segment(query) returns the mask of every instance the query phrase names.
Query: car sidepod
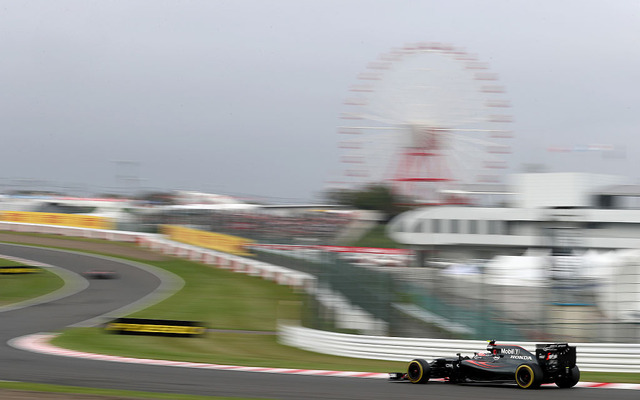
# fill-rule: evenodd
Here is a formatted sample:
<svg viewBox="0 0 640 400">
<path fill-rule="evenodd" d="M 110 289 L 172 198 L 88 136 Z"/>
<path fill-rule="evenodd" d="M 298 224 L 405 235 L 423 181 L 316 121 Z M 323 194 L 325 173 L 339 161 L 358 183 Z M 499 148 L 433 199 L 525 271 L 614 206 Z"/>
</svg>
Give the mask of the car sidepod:
<svg viewBox="0 0 640 400">
<path fill-rule="evenodd" d="M 460 365 L 461 375 L 470 381 L 504 381 L 513 380 L 514 373 L 517 366 L 510 363 L 504 362 L 503 358 L 498 356 L 494 357 L 485 357 L 466 360 L 461 361 Z"/>
</svg>

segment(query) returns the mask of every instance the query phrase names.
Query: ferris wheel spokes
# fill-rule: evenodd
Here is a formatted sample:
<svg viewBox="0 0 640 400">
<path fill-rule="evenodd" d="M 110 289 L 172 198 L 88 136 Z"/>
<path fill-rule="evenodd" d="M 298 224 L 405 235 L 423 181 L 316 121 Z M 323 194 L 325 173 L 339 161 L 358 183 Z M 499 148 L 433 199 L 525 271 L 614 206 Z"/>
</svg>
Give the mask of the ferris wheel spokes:
<svg viewBox="0 0 640 400">
<path fill-rule="evenodd" d="M 507 164 L 504 158 L 511 151 L 507 141 L 513 138 L 513 131 L 507 126 L 514 121 L 508 111 L 512 104 L 504 97 L 506 90 L 499 82 L 498 75 L 490 71 L 488 64 L 478 60 L 477 56 L 451 45 L 434 42 L 420 42 L 393 49 L 367 64 L 366 69 L 356 76 L 356 83 L 349 88 L 350 95 L 345 101 L 339 133 L 351 138 L 339 144 L 345 154 L 339 160 L 345 166 L 344 173 L 352 187 L 388 182 L 400 194 L 431 204 L 444 203 L 443 193 L 455 191 L 455 187 L 489 181 L 498 181 Z"/>
</svg>

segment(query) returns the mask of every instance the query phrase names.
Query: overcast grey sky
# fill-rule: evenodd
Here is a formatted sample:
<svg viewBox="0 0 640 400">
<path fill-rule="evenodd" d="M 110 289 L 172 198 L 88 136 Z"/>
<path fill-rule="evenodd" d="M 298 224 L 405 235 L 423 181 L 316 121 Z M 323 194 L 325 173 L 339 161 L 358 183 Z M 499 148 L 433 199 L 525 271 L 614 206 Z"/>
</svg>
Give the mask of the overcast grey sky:
<svg viewBox="0 0 640 400">
<path fill-rule="evenodd" d="M 348 89 L 370 61 L 393 48 L 410 42 L 431 41 L 448 42 L 478 55 L 500 78 L 514 107 L 512 170 L 518 171 L 523 163 L 546 163 L 551 170 L 573 170 L 584 168 L 611 173 L 623 173 L 638 181 L 640 148 L 640 0 L 520 1 L 516 0 L 380 1 L 373 0 L 275 1 L 244 0 L 161 1 L 157 0 L 121 1 L 0 1 L 0 117 L 2 133 L 1 188 L 15 187 L 19 180 L 37 180 L 65 187 L 78 186 L 95 193 L 118 190 L 127 176 L 139 177 L 141 188 L 195 190 L 291 200 L 318 200 L 325 183 L 339 167 L 336 128 Z M 594 153 L 548 153 L 546 147 L 583 145 L 592 143 L 626 145 L 626 158 L 605 159 Z"/>
</svg>

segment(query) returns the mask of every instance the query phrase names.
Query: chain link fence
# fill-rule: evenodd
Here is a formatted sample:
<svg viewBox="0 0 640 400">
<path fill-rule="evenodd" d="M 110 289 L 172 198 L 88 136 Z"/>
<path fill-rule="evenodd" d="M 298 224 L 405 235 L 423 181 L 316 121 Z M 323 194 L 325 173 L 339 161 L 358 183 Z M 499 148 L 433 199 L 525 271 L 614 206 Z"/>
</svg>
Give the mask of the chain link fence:
<svg viewBox="0 0 640 400">
<path fill-rule="evenodd" d="M 513 341 L 621 342 L 640 343 L 640 256 L 619 257 L 616 265 L 610 265 L 608 274 L 597 278 L 571 275 L 554 273 L 558 263 L 576 262 L 576 260 L 540 258 L 539 276 L 521 276 L 526 267 L 511 263 L 512 270 L 496 268 L 495 261 L 475 260 L 472 264 L 441 260 L 422 267 L 400 266 L 388 267 L 372 264 L 351 262 L 335 253 L 312 250 L 304 253 L 256 251 L 256 257 L 263 261 L 310 273 L 318 278 L 318 292 L 306 299 L 304 325 L 310 328 L 393 336 L 457 339 L 494 339 Z"/>
</svg>

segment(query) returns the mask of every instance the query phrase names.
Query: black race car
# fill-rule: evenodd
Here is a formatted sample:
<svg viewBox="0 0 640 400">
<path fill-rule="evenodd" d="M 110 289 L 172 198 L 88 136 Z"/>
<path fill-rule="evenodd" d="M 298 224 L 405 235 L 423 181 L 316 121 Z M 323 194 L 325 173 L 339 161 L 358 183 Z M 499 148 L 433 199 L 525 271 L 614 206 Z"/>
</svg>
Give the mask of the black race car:
<svg viewBox="0 0 640 400">
<path fill-rule="evenodd" d="M 118 278 L 118 274 L 114 271 L 106 270 L 91 270 L 83 272 L 83 276 L 86 278 L 91 279 L 116 279 Z"/>
<path fill-rule="evenodd" d="M 420 359 L 415 359 L 410 362 L 406 373 L 390 373 L 390 380 L 407 380 L 416 384 L 427 383 L 430 378 L 443 378 L 450 383 L 494 382 L 509 383 L 515 382 L 520 388 L 527 389 L 537 388 L 543 383 L 554 383 L 561 388 L 569 388 L 574 386 L 579 382 L 580 372 L 576 362 L 576 346 L 570 346 L 566 343 L 544 344 L 537 344 L 535 354 L 517 345 L 497 345 L 494 341 L 490 341 L 486 352 L 475 353 L 474 357 L 463 357 L 459 354 L 454 358 L 438 358 L 430 362 Z"/>
</svg>

